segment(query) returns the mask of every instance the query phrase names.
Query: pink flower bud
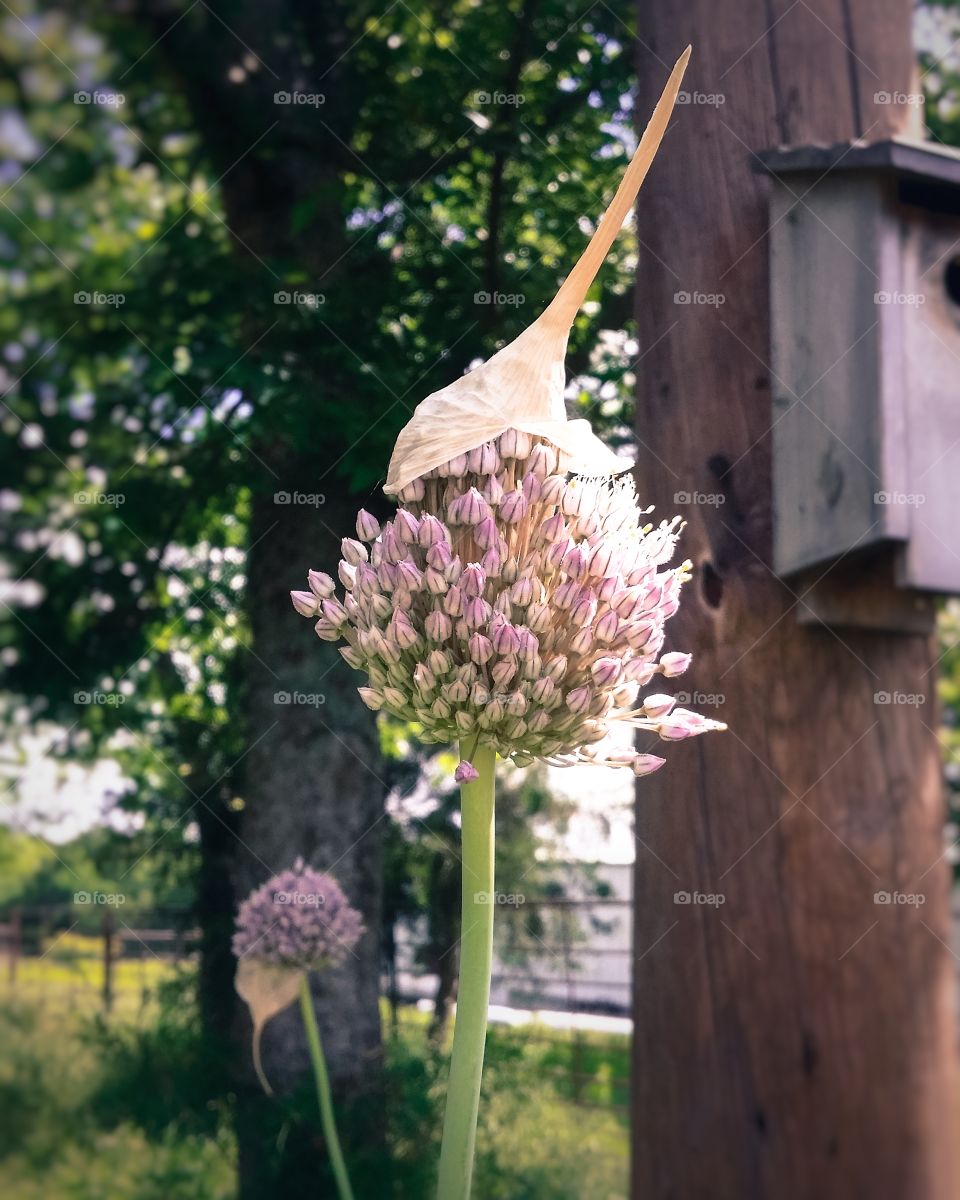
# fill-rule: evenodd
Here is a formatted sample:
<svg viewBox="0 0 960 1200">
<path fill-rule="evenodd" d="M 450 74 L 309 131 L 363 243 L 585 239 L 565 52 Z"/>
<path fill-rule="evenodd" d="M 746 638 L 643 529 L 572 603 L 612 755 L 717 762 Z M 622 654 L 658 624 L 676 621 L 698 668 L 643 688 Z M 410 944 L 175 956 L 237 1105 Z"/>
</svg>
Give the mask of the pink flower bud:
<svg viewBox="0 0 960 1200">
<path fill-rule="evenodd" d="M 311 591 L 291 591 L 290 594 L 293 605 L 296 611 L 302 616 L 311 618 L 316 616 L 318 611 L 318 597 Z"/>
<path fill-rule="evenodd" d="M 442 679 L 448 675 L 452 669 L 453 663 L 449 655 L 446 651 L 438 650 L 432 650 L 427 657 L 426 664 L 428 667 L 438 679 Z"/>
<path fill-rule="evenodd" d="M 590 689 L 585 686 L 581 686 L 572 690 L 567 696 L 566 703 L 568 711 L 573 714 L 579 715 L 587 711 L 592 697 Z"/>
<path fill-rule="evenodd" d="M 452 617 L 457 617 L 461 615 L 463 610 L 463 594 L 461 588 L 455 585 L 450 587 L 446 595 L 443 600 L 443 611 Z"/>
<path fill-rule="evenodd" d="M 619 620 L 615 612 L 608 610 L 599 620 L 596 624 L 594 631 L 597 641 L 607 644 L 612 643 L 615 639 L 619 630 Z"/>
<path fill-rule="evenodd" d="M 373 688 L 369 687 L 359 687 L 357 690 L 364 704 L 373 711 L 377 711 L 384 705 L 384 695 Z"/>
<path fill-rule="evenodd" d="M 659 665 L 662 672 L 666 678 L 679 676 L 687 670 L 692 660 L 692 655 L 688 653 L 672 652 L 662 656 Z"/>
<path fill-rule="evenodd" d="M 431 715 L 437 719 L 445 719 L 450 717 L 452 710 L 450 705 L 443 697 L 439 697 L 433 701 L 430 709 Z"/>
<path fill-rule="evenodd" d="M 506 704 L 507 713 L 515 717 L 522 717 L 527 711 L 528 705 L 526 699 L 520 690 L 516 690 L 510 694 Z"/>
<path fill-rule="evenodd" d="M 341 543 L 341 549 L 344 560 L 353 566 L 357 565 L 368 560 L 368 552 L 365 546 L 361 542 L 348 538 L 344 538 Z"/>
<path fill-rule="evenodd" d="M 473 661 L 481 665 L 485 664 L 494 655 L 493 647 L 489 639 L 485 636 L 475 631 L 470 638 L 468 645 L 470 655 Z"/>
<path fill-rule="evenodd" d="M 455 680 L 443 689 L 444 697 L 452 704 L 461 704 L 467 701 L 469 694 L 469 690 L 466 684 L 459 680 Z"/>
<path fill-rule="evenodd" d="M 548 545 L 562 539 L 566 550 L 566 526 L 562 513 L 557 512 L 543 522 L 538 532 L 542 541 Z"/>
<path fill-rule="evenodd" d="M 386 686 L 383 690 L 385 701 L 393 710 L 400 712 L 406 708 L 407 704 L 407 697 L 403 691 L 393 686 Z"/>
<path fill-rule="evenodd" d="M 490 694 L 488 688 L 482 683 L 478 682 L 471 687 L 470 698 L 470 703 L 477 708 L 484 709 L 488 704 L 490 700 Z"/>
<path fill-rule="evenodd" d="M 468 456 L 465 454 L 459 454 L 441 466 L 439 470 L 439 474 L 444 477 L 453 478 L 460 478 L 466 474 L 468 470 Z"/>
<path fill-rule="evenodd" d="M 509 593 L 512 601 L 520 607 L 525 607 L 531 604 L 534 594 L 534 585 L 532 579 L 521 576 L 512 586 Z"/>
<path fill-rule="evenodd" d="M 433 642 L 444 642 L 454 631 L 454 624 L 445 612 L 431 612 L 423 624 L 427 637 Z"/>
<path fill-rule="evenodd" d="M 545 675 L 555 683 L 560 683 L 566 673 L 568 666 L 568 661 L 566 655 L 559 655 L 550 659 L 545 671 Z"/>
<path fill-rule="evenodd" d="M 522 481 L 522 488 L 524 496 L 529 505 L 540 501 L 542 494 L 542 480 L 535 474 L 529 471 L 524 477 Z"/>
<path fill-rule="evenodd" d="M 341 636 L 339 626 L 334 624 L 325 618 L 321 618 L 316 623 L 314 627 L 317 636 L 326 641 L 335 641 L 340 640 Z"/>
<path fill-rule="evenodd" d="M 492 643 L 495 651 L 499 654 L 512 654 L 519 651 L 521 642 L 519 633 L 515 627 L 508 622 L 504 622 L 492 632 Z"/>
<path fill-rule="evenodd" d="M 598 659 L 591 668 L 591 676 L 598 687 L 606 688 L 616 683 L 622 674 L 622 667 L 619 659 L 609 657 Z"/>
<path fill-rule="evenodd" d="M 645 715 L 653 719 L 664 716 L 671 712 L 676 702 L 675 698 L 664 694 L 655 694 L 645 697 L 642 705 Z"/>
<path fill-rule="evenodd" d="M 410 559 L 404 559 L 396 565 L 398 586 L 403 586 L 414 592 L 420 589 L 422 582 L 422 576 L 420 571 Z"/>
<path fill-rule="evenodd" d="M 544 633 L 549 629 L 551 622 L 551 615 L 549 607 L 545 604 L 537 604 L 529 605 L 526 617 L 526 625 L 533 633 Z"/>
<path fill-rule="evenodd" d="M 531 698 L 538 704 L 544 704 L 550 700 L 556 691 L 556 686 L 552 679 L 540 677 L 534 684 L 531 690 Z"/>
<path fill-rule="evenodd" d="M 449 586 L 442 572 L 428 566 L 425 571 L 423 576 L 424 582 L 429 592 L 433 595 L 444 595 L 447 591 Z"/>
<path fill-rule="evenodd" d="M 486 624 L 491 615 L 492 609 L 488 602 L 481 597 L 469 597 L 464 600 L 463 613 L 463 619 L 469 629 L 477 629 Z"/>
<path fill-rule="evenodd" d="M 449 544 L 444 540 L 438 539 L 427 547 L 425 558 L 427 564 L 437 570 L 442 572 L 453 561 L 453 554 Z M 424 516 L 424 523 L 428 518 Z"/>
<path fill-rule="evenodd" d="M 586 562 L 584 553 L 578 546 L 572 545 L 565 554 L 560 565 L 569 578 L 579 580 L 585 572 Z"/>
<path fill-rule="evenodd" d="M 504 493 L 504 489 L 497 476 L 491 475 L 486 477 L 483 485 L 481 489 L 481 494 L 491 508 L 497 507 L 503 499 Z"/>
<path fill-rule="evenodd" d="M 528 470 L 541 479 L 555 472 L 557 467 L 557 454 L 553 447 L 544 443 L 540 443 L 533 447 L 527 462 Z"/>
<path fill-rule="evenodd" d="M 419 502 L 423 500 L 425 493 L 425 486 L 422 478 L 418 478 L 403 487 L 398 493 L 398 499 L 403 503 Z"/>
<path fill-rule="evenodd" d="M 418 541 L 420 546 L 426 549 L 436 544 L 447 542 L 447 533 L 441 522 L 434 516 L 427 514 L 421 518 L 418 534 Z"/>
<path fill-rule="evenodd" d="M 424 663 L 419 663 L 414 669 L 413 676 L 414 682 L 420 692 L 425 694 L 431 692 L 437 685 L 437 681 L 435 676 Z"/>
<path fill-rule="evenodd" d="M 500 519 L 508 524 L 514 524 L 523 519 L 527 512 L 528 502 L 522 491 L 514 490 L 505 495 L 499 506 L 498 514 Z"/>
<path fill-rule="evenodd" d="M 466 760 L 461 760 L 456 769 L 454 778 L 457 783 L 467 783 L 475 781 L 479 778 L 479 773 L 470 761 Z"/>
<path fill-rule="evenodd" d="M 658 770 L 665 764 L 666 760 L 655 755 L 649 754 L 638 754 L 633 762 L 633 770 L 635 775 L 639 777 L 651 774 Z"/>
<path fill-rule="evenodd" d="M 483 549 L 487 549 L 496 544 L 498 540 L 499 536 L 495 522 L 492 517 L 486 517 L 475 526 L 473 536 L 477 545 Z"/>
<path fill-rule="evenodd" d="M 579 654 L 586 654 L 593 648 L 594 642 L 594 634 L 590 627 L 585 627 L 578 630 L 571 640 L 570 646 L 573 651 Z"/>
<path fill-rule="evenodd" d="M 352 591 L 356 582 L 356 571 L 358 570 L 343 559 L 338 565 L 338 575 L 341 582 L 348 591 Z"/>
<path fill-rule="evenodd" d="M 493 474 L 500 469 L 499 457 L 494 446 L 493 442 L 486 442 L 468 453 L 468 470 L 477 475 L 488 475 Z"/>
<path fill-rule="evenodd" d="M 342 604 L 336 598 L 332 597 L 323 600 L 321 604 L 324 617 L 334 625 L 339 626 L 346 622 L 348 615 Z"/>
<path fill-rule="evenodd" d="M 556 506 L 561 504 L 567 485 L 566 477 L 562 475 L 553 474 L 548 476 L 542 481 L 540 499 L 542 503 Z"/>
<path fill-rule="evenodd" d="M 485 573 L 479 564 L 470 563 L 463 571 L 460 581 L 460 587 L 465 597 L 480 596 L 484 589 L 486 581 Z"/>
<path fill-rule="evenodd" d="M 514 677 L 517 671 L 517 663 L 508 659 L 502 659 L 495 664 L 491 669 L 491 679 L 495 686 L 502 688 L 506 687 Z"/>
<path fill-rule="evenodd" d="M 487 577 L 492 578 L 498 576 L 503 562 L 501 554 L 498 546 L 493 546 L 486 551 L 482 557 L 480 565 Z"/>
<path fill-rule="evenodd" d="M 335 591 L 335 582 L 329 575 L 323 572 L 314 570 L 310 570 L 307 577 L 309 586 L 314 595 L 322 599 L 333 595 Z"/>
<path fill-rule="evenodd" d="M 358 512 L 356 524 L 358 538 L 362 541 L 369 542 L 373 542 L 379 536 L 381 529 L 379 522 L 370 513 L 363 509 Z"/>
</svg>

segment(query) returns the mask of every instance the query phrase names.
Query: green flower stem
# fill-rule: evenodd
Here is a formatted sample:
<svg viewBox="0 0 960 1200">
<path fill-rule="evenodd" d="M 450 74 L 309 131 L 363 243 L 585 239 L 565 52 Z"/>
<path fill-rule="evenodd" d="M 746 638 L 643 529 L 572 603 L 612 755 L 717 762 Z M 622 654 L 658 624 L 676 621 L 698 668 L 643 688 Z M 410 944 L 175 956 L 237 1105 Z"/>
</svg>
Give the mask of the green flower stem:
<svg viewBox="0 0 960 1200">
<path fill-rule="evenodd" d="M 459 986 L 439 1171 L 438 1200 L 468 1200 L 470 1193 L 488 1011 L 492 958 L 494 901 L 494 806 L 496 753 L 492 748 L 477 746 L 469 756 L 480 777 L 461 787 L 462 853 L 462 913 Z M 461 755 L 468 758 L 468 745 L 461 743 Z"/>
<path fill-rule="evenodd" d="M 300 1004 L 315 1078 L 323 1131 L 326 1141 L 337 1185 L 340 1200 L 355 1200 L 351 1187 L 336 1128 L 328 1074 L 311 996 L 308 973 L 304 972 L 300 987 Z"/>
</svg>

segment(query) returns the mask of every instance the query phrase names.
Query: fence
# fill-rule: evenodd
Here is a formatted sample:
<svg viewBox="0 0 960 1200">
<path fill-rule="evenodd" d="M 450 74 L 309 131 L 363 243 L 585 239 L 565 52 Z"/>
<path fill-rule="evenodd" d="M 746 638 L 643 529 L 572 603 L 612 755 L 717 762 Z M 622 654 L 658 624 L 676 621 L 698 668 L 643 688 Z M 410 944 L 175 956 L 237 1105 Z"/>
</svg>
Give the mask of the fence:
<svg viewBox="0 0 960 1200">
<path fill-rule="evenodd" d="M 496 949 L 491 994 L 491 1018 L 499 1038 L 543 1046 L 544 1071 L 555 1076 L 561 1091 L 577 1104 L 625 1109 L 628 1083 L 626 1060 L 631 962 L 629 901 L 617 899 L 527 899 L 498 897 Z M 0 1001 L 9 997 L 55 1013 L 117 1014 L 126 1019 L 144 1019 L 156 1002 L 158 986 L 196 964 L 200 937 L 187 912 L 180 910 L 133 911 L 106 904 L 78 907 L 74 905 L 16 907 L 0 914 Z M 432 970 L 424 921 L 398 924 L 395 931 L 396 965 L 389 974 L 391 999 L 405 1005 L 432 1006 L 440 979 Z"/>
</svg>

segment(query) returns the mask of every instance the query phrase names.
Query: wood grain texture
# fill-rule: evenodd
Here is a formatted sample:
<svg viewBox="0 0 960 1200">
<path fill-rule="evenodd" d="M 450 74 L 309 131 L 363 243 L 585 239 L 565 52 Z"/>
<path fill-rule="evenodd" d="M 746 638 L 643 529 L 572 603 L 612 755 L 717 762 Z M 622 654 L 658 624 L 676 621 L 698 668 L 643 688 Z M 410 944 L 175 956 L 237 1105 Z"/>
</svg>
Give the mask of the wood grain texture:
<svg viewBox="0 0 960 1200">
<path fill-rule="evenodd" d="M 894 135 L 907 114 L 872 102 L 876 91 L 910 91 L 913 68 L 907 3 L 696 2 L 681 8 L 658 0 L 639 6 L 640 113 L 647 111 L 663 67 L 688 40 L 695 44 L 686 89 L 725 95 L 722 107 L 691 105 L 677 114 L 640 203 L 638 420 L 640 492 L 664 513 L 682 511 L 688 521 L 683 547 L 698 569 L 672 630 L 672 647 L 694 651 L 696 664 L 675 689 L 724 696 L 717 709 L 691 704 L 729 722 L 731 731 L 673 747 L 665 771 L 639 784 L 637 813 L 633 1193 L 637 1200 L 946 1200 L 954 1195 L 955 1045 L 942 801 L 930 641 L 924 637 L 801 625 L 803 598 L 772 575 L 767 183 L 751 170 L 751 153 L 783 141 L 833 143 L 861 133 L 872 139 Z M 724 294 L 722 306 L 672 304 L 680 290 Z M 923 906 L 875 904 L 879 891 L 923 894 Z M 679 891 L 724 895 L 722 906 L 673 903 Z M 877 702 L 878 693 L 925 696 L 916 704 Z M 712 505 L 674 502 L 684 492 L 719 497 Z"/>
</svg>

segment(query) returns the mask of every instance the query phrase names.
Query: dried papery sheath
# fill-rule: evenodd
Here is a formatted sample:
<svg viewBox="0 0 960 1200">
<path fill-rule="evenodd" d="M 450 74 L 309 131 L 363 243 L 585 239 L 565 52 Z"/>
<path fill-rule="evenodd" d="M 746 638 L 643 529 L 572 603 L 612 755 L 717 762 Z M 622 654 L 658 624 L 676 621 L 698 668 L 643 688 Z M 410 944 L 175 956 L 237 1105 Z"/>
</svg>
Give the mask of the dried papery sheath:
<svg viewBox="0 0 960 1200">
<path fill-rule="evenodd" d="M 532 325 L 484 364 L 423 400 L 400 435 L 390 463 L 385 492 L 402 496 L 404 489 L 438 468 L 448 477 L 462 477 L 464 456 L 470 474 L 488 476 L 495 473 L 480 455 L 502 434 L 508 434 L 507 457 L 524 459 L 531 436 L 565 453 L 568 471 L 590 475 L 610 475 L 628 470 L 631 464 L 613 453 L 592 431 L 587 420 L 567 421 L 564 400 L 565 374 L 564 362 L 570 329 L 590 285 L 630 211 L 665 132 L 691 51 L 688 47 L 675 66 L 618 189 L 588 245 L 549 306 Z"/>
</svg>

